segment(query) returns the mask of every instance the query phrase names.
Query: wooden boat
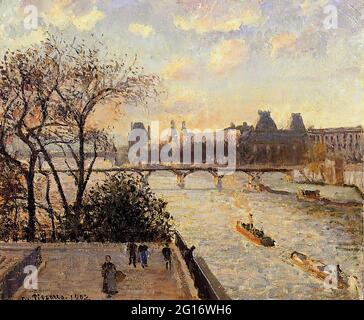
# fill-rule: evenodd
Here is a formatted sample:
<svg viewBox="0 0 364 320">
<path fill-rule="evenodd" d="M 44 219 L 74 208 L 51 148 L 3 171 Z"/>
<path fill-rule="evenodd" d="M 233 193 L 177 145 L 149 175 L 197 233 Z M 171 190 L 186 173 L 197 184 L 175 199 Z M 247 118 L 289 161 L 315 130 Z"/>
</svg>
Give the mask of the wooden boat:
<svg viewBox="0 0 364 320">
<path fill-rule="evenodd" d="M 331 205 L 343 207 L 357 207 L 362 206 L 362 202 L 356 201 L 346 201 L 332 200 L 321 196 L 319 190 L 309 190 L 299 189 L 296 194 L 296 196 L 297 200 L 302 201 L 314 202 L 320 205 Z"/>
<path fill-rule="evenodd" d="M 253 225 L 249 224 L 242 223 L 241 221 L 237 221 L 236 230 L 243 235 L 249 240 L 255 244 L 258 245 L 268 247 L 273 247 L 275 241 L 269 237 L 264 235 L 263 231 L 256 229 Z"/>
<path fill-rule="evenodd" d="M 297 266 L 302 270 L 319 279 L 323 281 L 327 278 L 330 274 L 328 270 L 328 266 L 322 262 L 318 260 L 311 259 L 304 254 L 300 253 L 301 252 L 294 251 L 290 257 L 291 262 Z M 338 264 L 337 266 L 338 281 L 337 286 L 341 289 L 348 288 L 347 277 L 342 271 Z"/>
<path fill-rule="evenodd" d="M 320 190 L 309 190 L 299 189 L 296 194 L 296 198 L 299 200 L 300 200 L 315 202 L 323 199 L 321 197 L 320 194 Z"/>
</svg>

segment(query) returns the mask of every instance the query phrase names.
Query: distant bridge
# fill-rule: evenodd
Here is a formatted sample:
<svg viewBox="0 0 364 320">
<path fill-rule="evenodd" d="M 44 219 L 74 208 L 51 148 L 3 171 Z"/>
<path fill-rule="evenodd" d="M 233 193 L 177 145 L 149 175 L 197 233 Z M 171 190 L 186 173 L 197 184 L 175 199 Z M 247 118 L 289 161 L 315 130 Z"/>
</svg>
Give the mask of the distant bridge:
<svg viewBox="0 0 364 320">
<path fill-rule="evenodd" d="M 218 189 L 222 189 L 222 180 L 225 175 L 232 174 L 236 172 L 243 172 L 252 177 L 252 180 L 259 180 L 262 174 L 270 172 L 278 172 L 291 175 L 294 170 L 298 170 L 302 168 L 301 166 L 278 166 L 256 165 L 248 165 L 235 168 L 231 168 L 207 165 L 206 166 L 202 165 L 197 166 L 191 165 L 138 165 L 136 166 L 123 166 L 107 168 L 95 168 L 91 171 L 94 173 L 132 172 L 140 175 L 143 179 L 147 180 L 150 175 L 154 172 L 161 171 L 165 171 L 174 173 L 176 177 L 178 186 L 184 189 L 185 183 L 185 178 L 190 174 L 197 172 L 208 172 L 213 176 L 215 185 Z M 77 170 L 59 169 L 56 172 L 63 173 L 77 172 Z"/>
</svg>

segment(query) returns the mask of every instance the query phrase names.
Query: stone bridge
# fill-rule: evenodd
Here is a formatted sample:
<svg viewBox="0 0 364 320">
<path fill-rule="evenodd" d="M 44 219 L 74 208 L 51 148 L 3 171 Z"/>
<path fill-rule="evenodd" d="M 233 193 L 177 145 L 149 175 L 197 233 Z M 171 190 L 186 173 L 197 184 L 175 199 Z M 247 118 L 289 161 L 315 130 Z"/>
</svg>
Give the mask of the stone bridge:
<svg viewBox="0 0 364 320">
<path fill-rule="evenodd" d="M 180 188 L 184 188 L 185 184 L 185 178 L 189 175 L 196 172 L 207 172 L 211 174 L 214 180 L 214 183 L 217 189 L 222 190 L 222 183 L 224 176 L 239 172 L 243 172 L 251 177 L 251 181 L 259 180 L 262 174 L 270 172 L 278 172 L 291 175 L 294 170 L 303 169 L 299 166 L 284 166 L 280 167 L 276 166 L 256 165 L 249 165 L 241 167 L 233 168 L 213 166 L 170 165 L 139 165 L 135 166 L 124 166 L 108 168 L 95 168 L 91 171 L 95 173 L 132 172 L 141 176 L 143 179 L 148 180 L 148 178 L 153 172 L 164 171 L 175 173 L 177 184 Z M 60 169 L 56 171 L 66 173 L 72 172 L 77 172 L 77 170 Z"/>
</svg>

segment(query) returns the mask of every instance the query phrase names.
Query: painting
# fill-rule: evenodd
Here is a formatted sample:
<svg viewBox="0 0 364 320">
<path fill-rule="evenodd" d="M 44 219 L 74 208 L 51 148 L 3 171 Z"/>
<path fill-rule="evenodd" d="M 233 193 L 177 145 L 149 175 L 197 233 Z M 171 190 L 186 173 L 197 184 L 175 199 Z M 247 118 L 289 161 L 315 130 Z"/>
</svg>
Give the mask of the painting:
<svg viewBox="0 0 364 320">
<path fill-rule="evenodd" d="M 0 300 L 117 300 L 140 301 L 127 311 L 132 315 L 155 315 L 168 318 L 168 310 L 161 306 L 150 309 L 142 304 L 144 300 L 183 300 L 174 311 L 178 314 L 215 313 L 214 304 L 208 311 L 202 303 L 210 300 L 221 304 L 219 311 L 228 316 L 238 300 L 363 300 L 364 92 L 363 88 L 364 34 L 364 4 L 362 0 L 49 0 L 0 0 Z"/>
</svg>

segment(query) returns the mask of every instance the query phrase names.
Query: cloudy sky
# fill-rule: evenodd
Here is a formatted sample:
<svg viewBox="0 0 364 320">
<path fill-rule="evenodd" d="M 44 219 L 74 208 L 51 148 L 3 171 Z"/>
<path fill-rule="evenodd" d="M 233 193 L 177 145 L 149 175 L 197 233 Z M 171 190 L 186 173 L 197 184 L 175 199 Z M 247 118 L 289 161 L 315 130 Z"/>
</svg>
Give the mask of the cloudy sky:
<svg viewBox="0 0 364 320">
<path fill-rule="evenodd" d="M 42 40 L 47 30 L 56 33 L 61 32 L 67 37 L 77 36 L 90 42 L 91 34 L 104 42 L 106 52 L 114 53 L 126 52 L 138 55 L 140 64 L 145 66 L 146 71 L 159 73 L 168 92 L 160 103 L 147 112 L 128 107 L 122 115 L 99 110 L 96 117 L 100 123 L 111 123 L 118 135 L 128 127 L 131 120 L 159 120 L 165 123 L 174 118 L 178 125 L 184 118 L 189 128 L 221 128 L 231 123 L 256 122 L 258 109 L 270 110 L 279 127 L 286 127 L 291 112 L 301 112 L 307 125 L 318 127 L 353 126 L 364 123 L 364 0 L 359 0 L 76 0 L 0 0 L 0 55 L 8 48 L 24 47 Z M 39 23 L 35 30 L 24 29 L 27 5 L 33 5 L 38 9 Z M 337 28 L 335 24 L 335 9 L 337 13 Z"/>
</svg>

